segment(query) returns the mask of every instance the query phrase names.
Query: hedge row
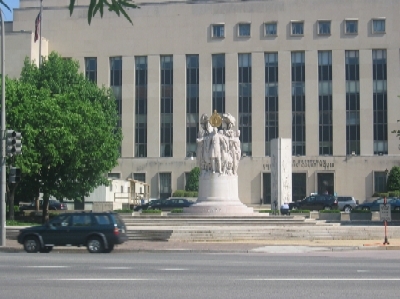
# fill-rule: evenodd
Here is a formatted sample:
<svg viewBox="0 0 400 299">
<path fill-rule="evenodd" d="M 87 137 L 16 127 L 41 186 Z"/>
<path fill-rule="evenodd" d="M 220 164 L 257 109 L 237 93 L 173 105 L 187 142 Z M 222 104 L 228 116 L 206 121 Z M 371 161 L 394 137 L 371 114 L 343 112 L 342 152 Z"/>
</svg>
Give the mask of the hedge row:
<svg viewBox="0 0 400 299">
<path fill-rule="evenodd" d="M 189 191 L 181 190 L 177 190 L 173 193 L 173 197 L 198 197 L 198 192 L 196 191 Z"/>
</svg>

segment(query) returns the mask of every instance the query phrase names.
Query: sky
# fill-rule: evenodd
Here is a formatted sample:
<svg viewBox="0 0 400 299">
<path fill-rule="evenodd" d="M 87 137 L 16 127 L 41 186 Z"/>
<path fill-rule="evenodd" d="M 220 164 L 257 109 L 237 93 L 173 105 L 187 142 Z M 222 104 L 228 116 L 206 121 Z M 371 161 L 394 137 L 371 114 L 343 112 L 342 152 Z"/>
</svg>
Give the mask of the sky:
<svg viewBox="0 0 400 299">
<path fill-rule="evenodd" d="M 3 11 L 4 17 L 4 21 L 11 21 L 13 20 L 13 16 L 12 12 L 13 8 L 18 8 L 19 6 L 19 0 L 2 0 L 10 7 L 11 11 L 11 13 L 8 9 L 3 6 L 1 6 L 1 8 Z"/>
</svg>

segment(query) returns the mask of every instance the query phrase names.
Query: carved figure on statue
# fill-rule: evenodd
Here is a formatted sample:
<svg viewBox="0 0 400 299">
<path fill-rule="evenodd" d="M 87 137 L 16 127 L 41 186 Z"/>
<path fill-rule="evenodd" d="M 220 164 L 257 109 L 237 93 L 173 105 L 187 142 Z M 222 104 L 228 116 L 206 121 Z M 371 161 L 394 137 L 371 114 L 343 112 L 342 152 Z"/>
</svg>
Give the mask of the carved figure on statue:
<svg viewBox="0 0 400 299">
<path fill-rule="evenodd" d="M 211 160 L 211 164 L 213 173 L 218 172 L 218 173 L 222 173 L 221 166 L 221 146 L 220 146 L 222 135 L 218 133 L 218 130 L 215 126 L 212 134 L 211 134 L 209 150 L 209 156 Z"/>
</svg>

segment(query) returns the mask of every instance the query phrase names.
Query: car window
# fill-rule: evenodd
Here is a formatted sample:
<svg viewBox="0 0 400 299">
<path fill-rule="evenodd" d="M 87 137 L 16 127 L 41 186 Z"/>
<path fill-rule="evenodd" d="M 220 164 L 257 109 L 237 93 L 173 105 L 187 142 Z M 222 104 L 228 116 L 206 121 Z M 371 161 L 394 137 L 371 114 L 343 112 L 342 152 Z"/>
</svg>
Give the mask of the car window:
<svg viewBox="0 0 400 299">
<path fill-rule="evenodd" d="M 90 226 L 92 224 L 91 215 L 74 215 L 72 218 L 72 226 Z"/>
<path fill-rule="evenodd" d="M 50 221 L 50 225 L 51 224 L 54 226 L 68 226 L 70 221 L 70 215 L 64 214 L 65 215 L 61 215 L 57 216 Z"/>
<path fill-rule="evenodd" d="M 94 216 L 96 220 L 96 222 L 100 225 L 109 225 L 111 223 L 109 217 L 106 215 L 96 215 Z"/>
<path fill-rule="evenodd" d="M 118 227 L 124 227 L 125 225 L 121 217 L 119 216 L 121 215 L 115 214 L 111 214 L 111 216 L 114 220 L 117 223 Z"/>
</svg>

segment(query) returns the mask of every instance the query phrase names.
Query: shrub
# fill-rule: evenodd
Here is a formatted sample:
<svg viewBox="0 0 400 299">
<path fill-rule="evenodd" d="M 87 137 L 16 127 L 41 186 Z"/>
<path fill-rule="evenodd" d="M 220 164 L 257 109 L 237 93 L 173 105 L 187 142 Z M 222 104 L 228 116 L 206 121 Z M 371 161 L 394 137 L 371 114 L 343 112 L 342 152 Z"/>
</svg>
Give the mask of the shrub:
<svg viewBox="0 0 400 299">
<path fill-rule="evenodd" d="M 399 197 L 400 195 L 400 191 L 398 190 L 394 191 L 389 191 L 388 193 L 389 197 Z"/>
<path fill-rule="evenodd" d="M 394 166 L 390 171 L 387 180 L 387 190 L 400 190 L 400 167 L 396 166 Z"/>
<path fill-rule="evenodd" d="M 183 213 L 183 209 L 181 208 L 175 208 L 177 209 L 173 209 L 172 208 L 171 213 Z"/>
<path fill-rule="evenodd" d="M 342 211 L 338 210 L 321 210 L 318 212 L 323 213 L 339 213 Z"/>
<path fill-rule="evenodd" d="M 18 213 L 19 211 L 19 206 L 14 206 L 14 213 Z M 9 207 L 10 206 L 6 205 L 6 213 L 10 212 L 9 211 Z"/>
<path fill-rule="evenodd" d="M 177 190 L 173 193 L 173 197 L 184 197 L 185 195 L 185 191 L 183 190 Z"/>
<path fill-rule="evenodd" d="M 297 213 L 304 213 L 305 214 L 310 213 L 310 210 L 291 210 L 290 212 L 291 214 L 294 213 L 292 214 Z"/>
<path fill-rule="evenodd" d="M 199 185 L 200 168 L 198 167 L 194 167 L 189 174 L 188 179 L 186 183 L 185 190 L 188 191 L 198 191 Z"/>
<path fill-rule="evenodd" d="M 123 209 L 119 210 L 114 210 L 115 213 L 132 213 L 132 210 L 128 209 Z"/>
<path fill-rule="evenodd" d="M 163 211 L 156 209 L 154 210 L 142 210 L 142 213 L 151 214 L 159 214 Z"/>
<path fill-rule="evenodd" d="M 184 196 L 185 197 L 198 197 L 198 192 L 194 191 L 185 191 Z"/>
</svg>

